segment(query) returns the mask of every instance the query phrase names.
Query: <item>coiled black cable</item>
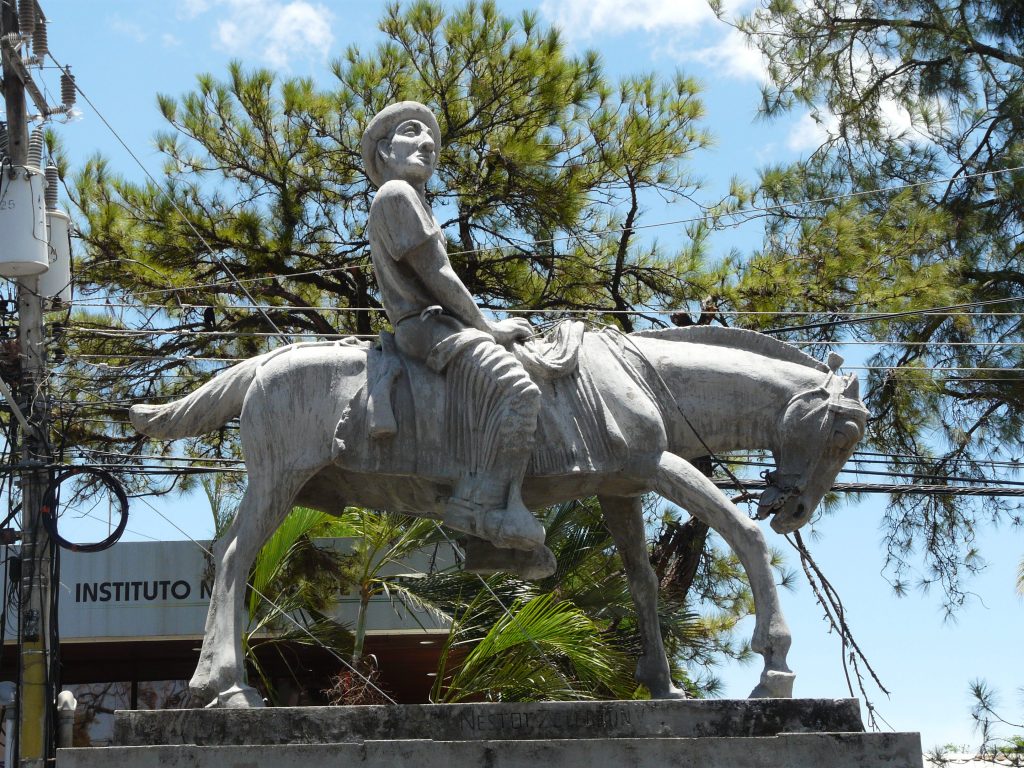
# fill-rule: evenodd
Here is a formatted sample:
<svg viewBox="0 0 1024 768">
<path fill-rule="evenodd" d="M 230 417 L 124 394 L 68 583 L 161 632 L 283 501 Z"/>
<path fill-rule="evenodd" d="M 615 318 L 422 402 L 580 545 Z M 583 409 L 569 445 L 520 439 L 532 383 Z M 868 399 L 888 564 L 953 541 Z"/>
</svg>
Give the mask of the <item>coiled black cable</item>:
<svg viewBox="0 0 1024 768">
<path fill-rule="evenodd" d="M 73 467 L 60 472 L 49 482 L 44 493 L 41 511 L 41 518 L 43 525 L 51 539 L 61 547 L 75 552 L 97 552 L 107 549 L 119 540 L 127 525 L 129 504 L 125 490 L 115 476 L 104 470 L 93 467 Z M 78 543 L 69 541 L 60 535 L 58 528 L 59 506 L 59 493 L 61 484 L 67 480 L 78 475 L 89 475 L 108 489 L 117 500 L 119 508 L 119 523 L 104 540 L 92 543 Z"/>
</svg>

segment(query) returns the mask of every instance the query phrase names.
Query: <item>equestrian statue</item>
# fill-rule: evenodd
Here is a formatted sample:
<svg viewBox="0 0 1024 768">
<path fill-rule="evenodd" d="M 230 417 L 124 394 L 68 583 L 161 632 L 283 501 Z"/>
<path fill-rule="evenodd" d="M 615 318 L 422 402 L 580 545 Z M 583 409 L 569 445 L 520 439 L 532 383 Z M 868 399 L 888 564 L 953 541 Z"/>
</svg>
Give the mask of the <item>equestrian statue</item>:
<svg viewBox="0 0 1024 768">
<path fill-rule="evenodd" d="M 658 582 L 649 560 L 640 499 L 656 493 L 712 526 L 736 553 L 748 576 L 757 611 L 751 647 L 764 658 L 761 676 L 750 697 L 791 697 L 794 677 L 786 661 L 791 635 L 781 612 L 765 540 L 756 522 L 740 512 L 690 460 L 711 454 L 760 449 L 770 451 L 776 463 L 758 500 L 758 516 L 781 534 L 805 525 L 863 435 L 867 415 L 855 375 L 841 375 L 837 354 L 825 364 L 771 337 L 738 329 L 698 326 L 624 334 L 610 329 L 591 331 L 578 322 L 563 322 L 541 337 L 522 319 L 492 322 L 485 318 L 449 263 L 445 238 L 427 203 L 426 184 L 435 168 L 441 137 L 436 118 L 422 103 L 400 102 L 384 109 L 367 124 L 361 148 L 367 176 L 378 188 L 366 225 L 380 298 L 393 328 L 374 343 L 352 340 L 287 345 L 236 365 L 176 402 L 133 406 L 130 419 L 140 432 L 163 440 L 206 434 L 238 416 L 248 484 L 234 520 L 214 546 L 215 576 L 200 659 L 189 687 L 210 706 L 261 706 L 262 698 L 247 683 L 242 650 L 248 572 L 259 550 L 296 503 L 337 514 L 352 505 L 431 517 L 457 532 L 470 571 L 509 570 L 525 578 L 541 578 L 554 572 L 554 558 L 544 543 L 544 528 L 529 510 L 596 494 L 624 566 L 636 608 L 643 646 L 635 677 L 658 699 L 684 696 L 671 679 L 657 614 Z"/>
</svg>

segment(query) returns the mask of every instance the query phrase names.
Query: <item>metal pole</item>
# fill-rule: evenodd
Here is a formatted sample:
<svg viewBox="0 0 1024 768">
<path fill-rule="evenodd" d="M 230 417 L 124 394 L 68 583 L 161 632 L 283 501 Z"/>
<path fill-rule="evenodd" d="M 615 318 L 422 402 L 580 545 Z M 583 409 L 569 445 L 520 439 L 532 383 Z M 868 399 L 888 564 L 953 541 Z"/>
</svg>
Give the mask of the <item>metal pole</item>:
<svg viewBox="0 0 1024 768">
<path fill-rule="evenodd" d="M 21 400 L 25 403 L 31 429 L 25 431 L 22 441 L 22 567 L 19 645 L 20 652 L 18 754 L 19 764 L 25 768 L 42 768 L 51 752 L 50 724 L 53 704 L 50 680 L 49 617 L 50 609 L 50 544 L 40 517 L 47 476 L 44 468 L 49 462 L 45 440 L 46 405 L 39 388 L 45 375 L 43 308 L 42 301 L 37 292 L 38 277 L 26 277 L 18 280 L 19 339 L 21 358 Z M 21 53 L 9 45 L 3 45 L 3 84 L 8 126 L 10 159 L 13 166 L 26 166 L 28 159 L 28 137 L 25 92 L 26 84 L 20 75 L 24 70 L 12 60 Z M 18 31 L 18 20 L 12 0 L 3 0 L 1 34 L 6 35 Z"/>
</svg>

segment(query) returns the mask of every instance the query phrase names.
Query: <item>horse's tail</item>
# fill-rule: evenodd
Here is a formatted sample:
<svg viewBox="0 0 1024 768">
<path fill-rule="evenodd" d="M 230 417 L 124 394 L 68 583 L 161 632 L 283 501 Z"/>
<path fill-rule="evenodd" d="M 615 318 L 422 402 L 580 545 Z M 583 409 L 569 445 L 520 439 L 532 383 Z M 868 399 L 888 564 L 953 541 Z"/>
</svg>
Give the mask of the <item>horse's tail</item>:
<svg viewBox="0 0 1024 768">
<path fill-rule="evenodd" d="M 259 368 L 266 360 L 266 356 L 261 355 L 238 364 L 218 375 L 185 397 L 163 405 L 138 404 L 130 408 L 130 421 L 139 432 L 160 439 L 173 439 L 204 434 L 213 431 L 240 414 L 245 395 Z"/>
</svg>

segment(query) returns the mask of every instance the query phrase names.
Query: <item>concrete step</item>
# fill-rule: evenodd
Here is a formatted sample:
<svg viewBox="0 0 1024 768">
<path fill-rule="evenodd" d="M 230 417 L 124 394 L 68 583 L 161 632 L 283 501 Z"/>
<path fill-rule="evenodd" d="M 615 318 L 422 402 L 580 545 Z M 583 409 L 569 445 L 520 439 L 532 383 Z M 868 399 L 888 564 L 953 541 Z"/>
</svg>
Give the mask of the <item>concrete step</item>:
<svg viewBox="0 0 1024 768">
<path fill-rule="evenodd" d="M 918 768 L 923 764 L 918 734 L 832 733 L 801 733 L 754 737 L 652 738 L 440 741 L 426 740 L 369 740 L 359 743 L 226 746 L 169 745 L 71 749 L 58 751 L 57 768 L 182 768 L 253 768 L 258 765 L 279 768 L 338 768 L 353 766 L 364 768 L 450 768 L 476 766 L 483 768 L 540 768 L 547 765 L 562 768 L 645 768 L 665 766 L 680 768 Z"/>
<path fill-rule="evenodd" d="M 805 732 L 859 732 L 864 731 L 857 699 L 746 699 L 718 700 L 564 702 L 280 708 L 141 711 L 121 711 L 115 715 L 114 743 L 125 747 L 182 744 L 227 746 L 231 745 L 330 744 L 376 740 L 400 740 L 475 741 L 589 739 L 665 737 L 750 737 Z"/>
</svg>

